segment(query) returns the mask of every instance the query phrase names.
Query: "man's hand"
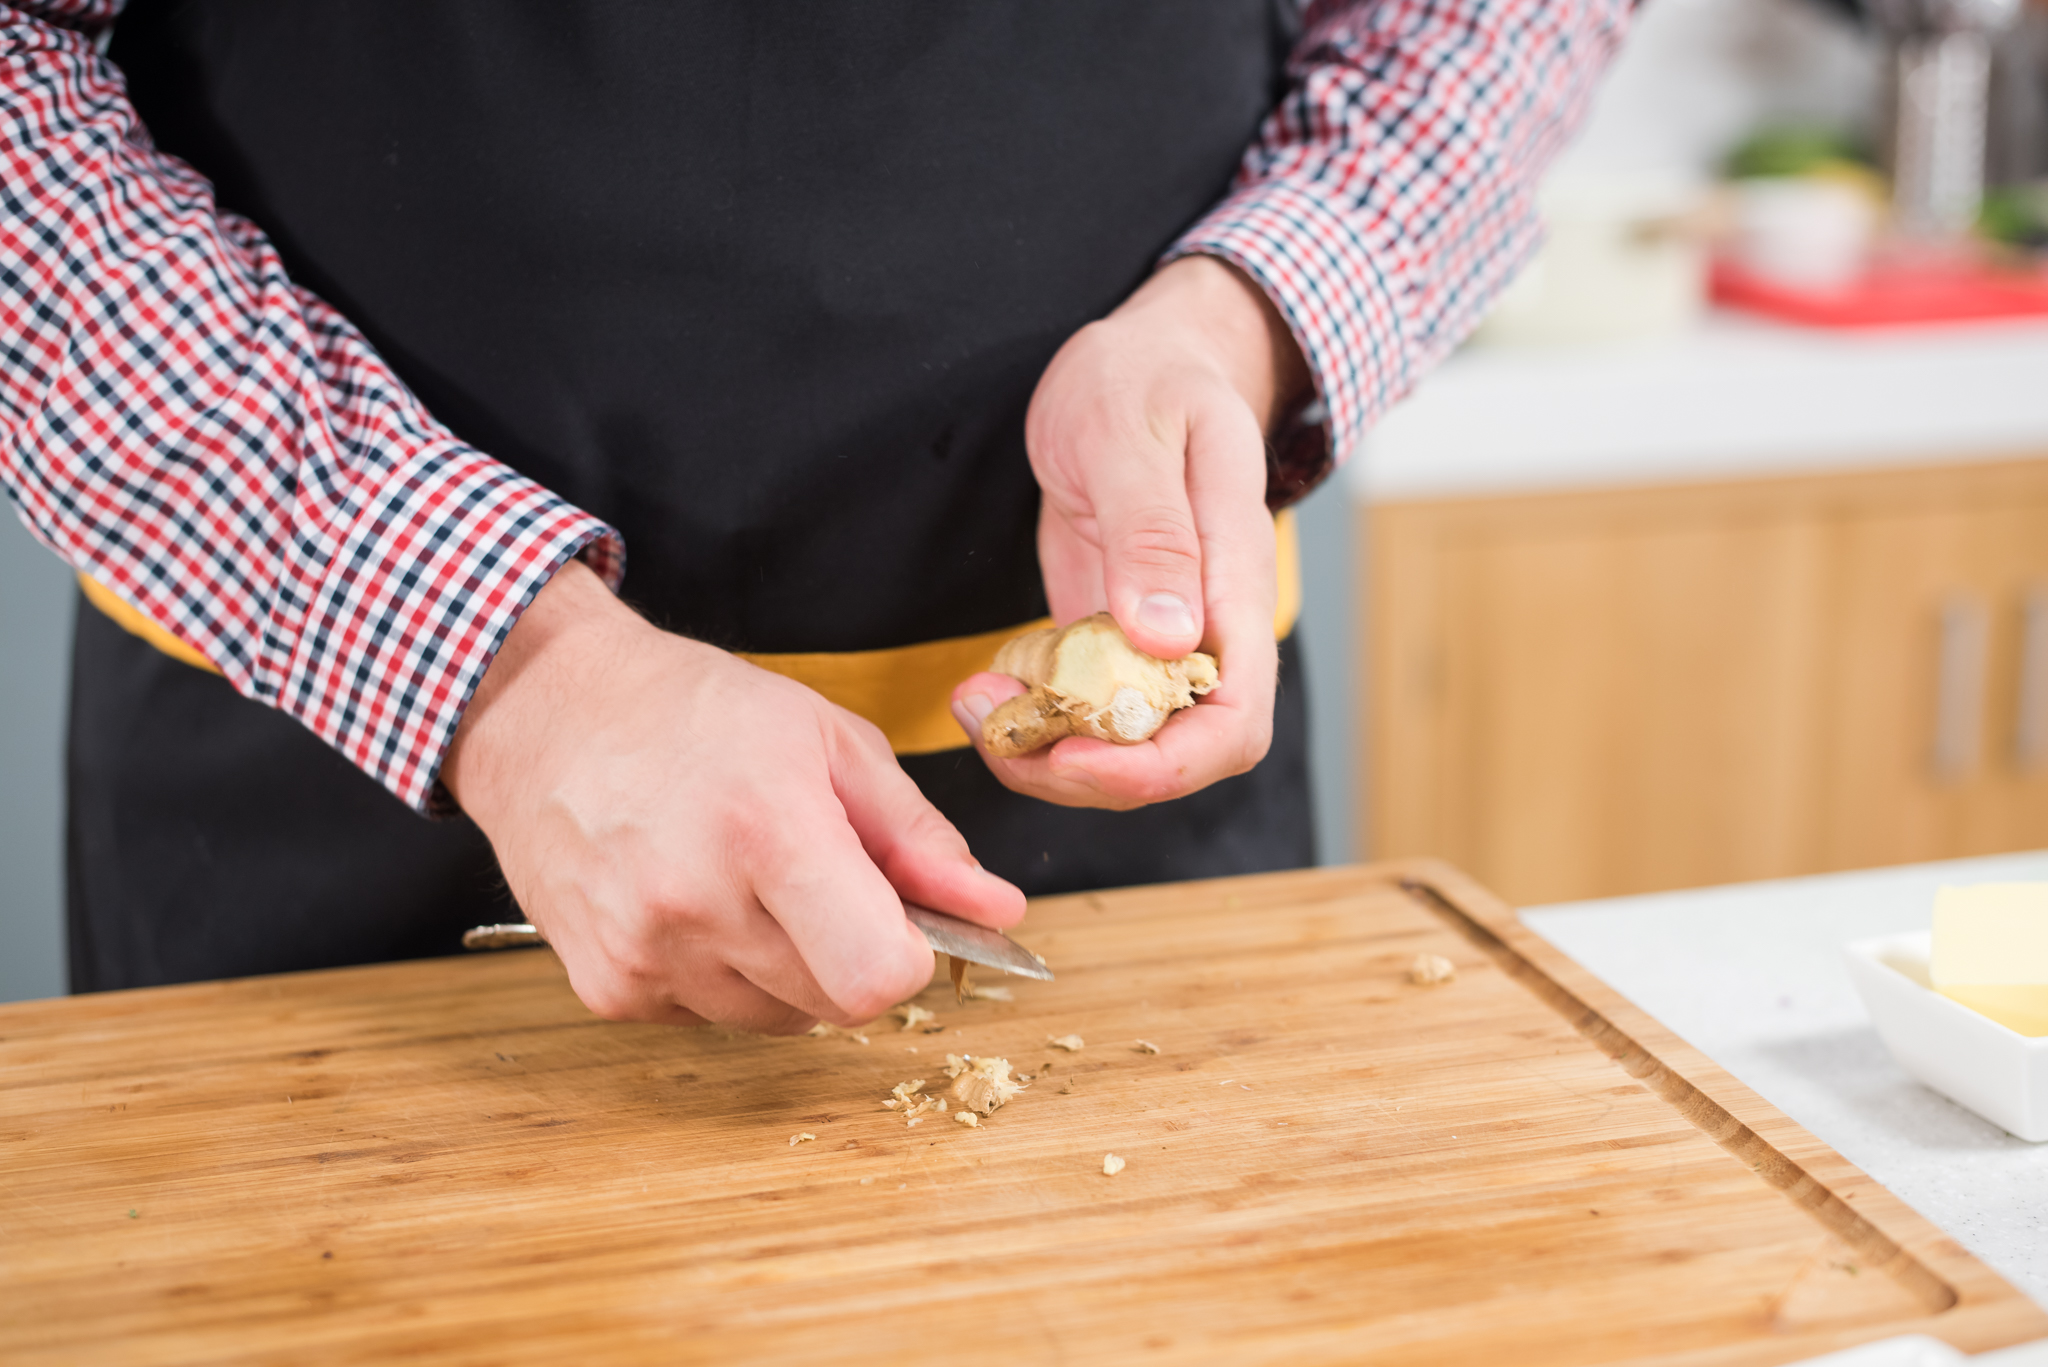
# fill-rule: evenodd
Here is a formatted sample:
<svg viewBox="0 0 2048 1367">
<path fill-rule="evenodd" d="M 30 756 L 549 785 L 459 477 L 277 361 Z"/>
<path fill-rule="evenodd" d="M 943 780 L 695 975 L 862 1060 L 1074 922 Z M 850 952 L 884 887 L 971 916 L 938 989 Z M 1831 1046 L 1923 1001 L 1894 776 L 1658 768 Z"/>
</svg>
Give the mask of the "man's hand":
<svg viewBox="0 0 2048 1367">
<path fill-rule="evenodd" d="M 604 1018 L 690 1023 L 708 1019 L 763 1031 L 798 1032 L 820 1017 L 847 1025 L 871 1019 L 929 983 L 934 956 L 901 910 L 905 898 L 995 927 L 1015 924 L 1025 911 L 1021 892 L 978 867 L 960 834 L 923 798 L 873 726 L 798 685 L 711 647 L 654 629 L 621 604 L 585 566 L 573 561 L 554 576 L 515 625 L 468 707 L 442 777 L 490 839 L 514 897 L 559 953 L 579 998 Z"/>
<path fill-rule="evenodd" d="M 982 756 L 999 779 L 1013 790 L 1065 805 L 1123 808 L 1179 797 L 1254 766 L 1268 750 L 1277 667 L 1275 541 L 1266 502 L 1265 433 L 1282 407 L 1307 391 L 1308 374 L 1297 345 L 1265 294 L 1238 270 L 1214 258 L 1194 255 L 1166 265 L 1110 316 L 1081 330 L 1058 352 L 1040 382 L 1027 415 L 1027 448 L 1044 497 L 1037 541 L 1051 614 L 1060 625 L 1106 608 L 1138 648 L 1171 660 L 1199 647 L 1219 657 L 1222 683 L 1197 706 L 1176 714 L 1152 740 L 1129 748 L 1078 736 L 1017 760 Z M 984 672 L 955 688 L 954 714 L 980 749 L 979 724 L 993 706 L 1024 690 L 1015 680 Z"/>
</svg>

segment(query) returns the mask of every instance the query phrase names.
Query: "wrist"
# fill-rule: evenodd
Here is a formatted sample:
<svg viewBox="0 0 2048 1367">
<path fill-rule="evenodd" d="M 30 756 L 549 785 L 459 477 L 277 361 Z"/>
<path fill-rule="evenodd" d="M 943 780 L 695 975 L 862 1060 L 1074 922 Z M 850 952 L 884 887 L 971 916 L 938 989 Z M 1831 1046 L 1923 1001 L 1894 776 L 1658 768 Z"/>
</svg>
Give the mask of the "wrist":
<svg viewBox="0 0 2048 1367">
<path fill-rule="evenodd" d="M 603 581 L 580 560 L 566 562 L 535 595 L 509 631 L 466 706 L 442 767 L 442 780 L 466 812 L 485 824 L 510 780 L 530 771 L 538 758 L 534 738 L 545 734 L 544 723 L 571 703 L 581 689 L 579 674 L 621 654 L 633 633 L 654 630 L 607 589 Z"/>
<path fill-rule="evenodd" d="M 1178 258 L 1159 269 L 1118 311 L 1140 319 L 1158 319 L 1195 347 L 1240 395 L 1268 434 L 1307 397 L 1313 385 L 1306 360 L 1283 316 L 1261 287 L 1238 267 L 1218 257 L 1196 254 Z"/>
</svg>

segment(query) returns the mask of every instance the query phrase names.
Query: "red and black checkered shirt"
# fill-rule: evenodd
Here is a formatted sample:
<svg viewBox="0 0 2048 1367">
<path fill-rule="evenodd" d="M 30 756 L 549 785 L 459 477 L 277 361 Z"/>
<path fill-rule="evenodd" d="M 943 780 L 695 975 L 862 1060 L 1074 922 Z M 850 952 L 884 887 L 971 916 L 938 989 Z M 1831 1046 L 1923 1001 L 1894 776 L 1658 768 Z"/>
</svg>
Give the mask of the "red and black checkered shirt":
<svg viewBox="0 0 2048 1367">
<path fill-rule="evenodd" d="M 261 230 L 216 208 L 207 182 L 154 147 L 99 46 L 122 0 L 45 0 L 0 6 L 0 477 L 38 538 L 216 664 L 238 691 L 291 714 L 408 803 L 424 808 L 464 704 L 522 606 L 568 557 L 581 555 L 616 586 L 625 549 L 608 526 L 455 437 L 431 417 L 345 317 L 289 279 Z M 1536 243 L 1532 182 L 1576 115 L 1626 23 L 1628 0 L 1318 0 L 1307 5 L 1285 96 L 1247 152 L 1234 190 L 1172 249 L 1226 257 L 1261 282 L 1282 309 L 1309 361 L 1327 411 L 1328 449 L 1342 457 L 1379 413 L 1466 334 Z"/>
</svg>

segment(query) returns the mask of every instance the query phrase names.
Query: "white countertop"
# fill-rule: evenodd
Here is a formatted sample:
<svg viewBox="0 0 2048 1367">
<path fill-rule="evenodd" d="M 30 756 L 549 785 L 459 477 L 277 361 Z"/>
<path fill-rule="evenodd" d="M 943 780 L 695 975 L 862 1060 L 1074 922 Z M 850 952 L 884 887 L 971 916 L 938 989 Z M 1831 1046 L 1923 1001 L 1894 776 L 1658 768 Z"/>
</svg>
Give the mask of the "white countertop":
<svg viewBox="0 0 2048 1367">
<path fill-rule="evenodd" d="M 2048 852 L 2042 852 L 1569 904 L 1523 910 L 1524 922 L 1853 1162 L 2041 1304 L 2048 1308 L 2048 1146 L 2024 1143 L 1914 1081 L 1896 1066 L 1874 1031 L 1842 964 L 1840 947 L 1849 940 L 1928 927 L 1935 890 L 1944 883 L 2048 879 Z"/>
<path fill-rule="evenodd" d="M 1657 341 L 1547 349 L 1470 347 L 1452 358 L 1382 420 L 1347 470 L 1353 497 L 1386 501 L 1742 478 L 2048 453 L 2048 320 L 1856 331 L 1805 330 L 1720 312 L 1686 335 Z"/>
</svg>

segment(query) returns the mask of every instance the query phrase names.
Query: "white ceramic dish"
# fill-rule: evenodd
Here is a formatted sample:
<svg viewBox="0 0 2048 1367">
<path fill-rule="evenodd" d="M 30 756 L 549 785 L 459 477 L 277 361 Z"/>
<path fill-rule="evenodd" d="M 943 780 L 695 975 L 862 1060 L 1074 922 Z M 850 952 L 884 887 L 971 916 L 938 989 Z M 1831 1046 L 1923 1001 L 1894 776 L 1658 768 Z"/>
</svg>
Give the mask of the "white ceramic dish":
<svg viewBox="0 0 2048 1367">
<path fill-rule="evenodd" d="M 2048 1037 L 2028 1038 L 1931 990 L 1928 974 L 1931 932 L 1923 931 L 1852 942 L 1843 949 L 1850 974 L 1880 1035 L 1899 1064 L 1916 1079 L 2026 1141 L 2048 1141 Z"/>
</svg>

